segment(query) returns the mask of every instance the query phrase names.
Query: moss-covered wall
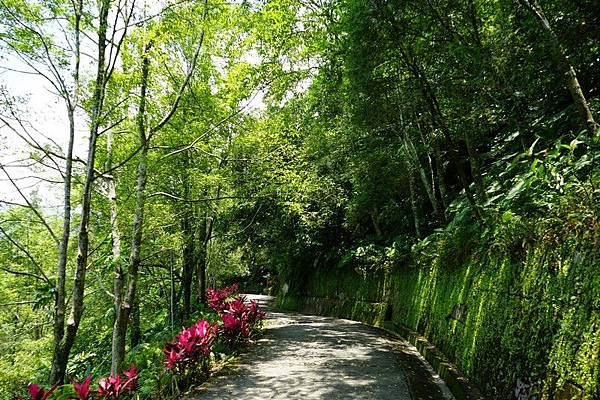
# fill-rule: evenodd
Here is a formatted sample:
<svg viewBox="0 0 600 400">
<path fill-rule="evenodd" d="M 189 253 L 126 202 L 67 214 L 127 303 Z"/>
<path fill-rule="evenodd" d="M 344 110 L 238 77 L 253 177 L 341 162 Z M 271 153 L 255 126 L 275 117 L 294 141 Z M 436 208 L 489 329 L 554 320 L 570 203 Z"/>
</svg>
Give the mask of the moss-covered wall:
<svg viewBox="0 0 600 400">
<path fill-rule="evenodd" d="M 369 273 L 362 273 L 355 270 L 336 267 L 328 269 L 321 268 L 312 272 L 306 279 L 300 293 L 296 292 L 279 297 L 279 306 L 285 309 L 300 310 L 304 312 L 350 319 L 360 321 L 381 327 L 384 320 L 389 302 L 389 290 L 391 282 L 391 276 L 381 271 L 373 271 Z"/>
<path fill-rule="evenodd" d="M 590 243 L 565 239 L 561 244 L 527 245 L 508 254 L 492 249 L 480 249 L 458 263 L 450 263 L 442 256 L 427 257 L 415 256 L 412 261 L 386 272 L 359 273 L 351 269 L 318 269 L 309 276 L 301 295 L 284 297 L 284 302 L 304 310 L 359 320 L 377 325 L 386 319 L 422 333 L 450 359 L 491 399 L 515 399 L 515 389 L 521 388 L 524 400 L 535 394 L 547 399 L 572 398 L 600 399 L 600 264 L 595 246 Z"/>
</svg>

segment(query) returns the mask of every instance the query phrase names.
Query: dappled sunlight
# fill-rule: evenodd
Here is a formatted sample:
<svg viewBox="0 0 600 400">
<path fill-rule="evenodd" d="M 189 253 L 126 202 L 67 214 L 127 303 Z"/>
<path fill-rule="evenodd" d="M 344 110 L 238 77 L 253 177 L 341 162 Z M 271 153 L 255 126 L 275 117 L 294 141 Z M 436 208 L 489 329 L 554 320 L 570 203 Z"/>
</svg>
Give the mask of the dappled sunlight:
<svg viewBox="0 0 600 400">
<path fill-rule="evenodd" d="M 398 347 L 393 351 L 391 339 L 381 335 L 381 331 L 356 322 L 325 317 L 274 313 L 269 315 L 266 334 L 251 352 L 242 357 L 239 368 L 233 375 L 217 377 L 204 386 L 189 395 L 188 399 L 376 399 L 411 399 L 404 369 L 411 364 L 401 364 Z M 435 396 L 435 383 L 431 394 Z"/>
</svg>

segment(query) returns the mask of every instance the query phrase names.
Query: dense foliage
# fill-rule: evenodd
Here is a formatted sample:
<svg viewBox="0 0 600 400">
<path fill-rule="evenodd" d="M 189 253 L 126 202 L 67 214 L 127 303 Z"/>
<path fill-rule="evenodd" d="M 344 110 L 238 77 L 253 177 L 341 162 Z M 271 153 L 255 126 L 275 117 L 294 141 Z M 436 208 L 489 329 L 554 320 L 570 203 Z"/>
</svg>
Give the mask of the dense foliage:
<svg viewBox="0 0 600 400">
<path fill-rule="evenodd" d="M 0 164 L 6 190 L 0 198 L 0 393 L 21 393 L 29 382 L 63 382 L 66 376 L 116 374 L 132 361 L 141 369 L 138 395 L 143 399 L 164 388 L 161 347 L 179 333 L 167 350 L 174 370 L 201 369 L 217 322 L 230 343 L 245 342 L 260 313 L 229 293 L 205 290 L 244 275 L 244 286 L 289 296 L 320 292 L 321 297 L 346 291 L 335 285 L 343 281 L 355 293 L 370 292 L 368 302 L 395 303 L 394 320 L 427 333 L 492 397 L 505 398 L 519 379 L 543 383 L 548 397 L 568 381 L 591 398 L 598 395 L 599 363 L 589 353 L 598 345 L 598 278 L 584 266 L 597 266 L 600 207 L 597 118 L 600 101 L 600 11 L 595 0 L 388 0 L 172 1 L 139 3 L 108 0 L 53 1 L 5 0 L 0 3 L 0 64 L 8 77 L 21 71 L 43 80 L 60 106 L 66 130 L 58 140 L 29 118 L 27 98 L 2 85 L 0 101 L 1 134 L 12 137 L 19 146 L 1 147 Z M 511 289 L 508 299 L 476 304 L 483 297 L 474 295 L 467 307 L 467 325 L 439 323 L 472 293 L 487 293 L 497 279 Z M 502 378 L 493 378 L 493 348 L 503 350 Z M 314 276 L 329 277 L 316 291 Z M 390 284 L 390 270 L 404 285 Z M 574 261 L 586 252 L 586 265 Z"/>
</svg>

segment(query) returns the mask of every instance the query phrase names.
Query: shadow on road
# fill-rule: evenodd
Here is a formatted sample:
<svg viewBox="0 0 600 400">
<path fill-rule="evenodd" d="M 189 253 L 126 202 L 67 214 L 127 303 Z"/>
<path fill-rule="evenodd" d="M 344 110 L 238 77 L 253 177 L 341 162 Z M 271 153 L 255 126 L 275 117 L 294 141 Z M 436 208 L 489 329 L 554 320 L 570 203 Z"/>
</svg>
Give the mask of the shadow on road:
<svg viewBox="0 0 600 400">
<path fill-rule="evenodd" d="M 252 399 L 366 399 L 396 400 L 425 399 L 446 399 L 434 381 L 406 379 L 416 374 L 429 374 L 424 368 L 420 371 L 416 356 L 405 353 L 395 340 L 380 330 L 355 322 L 325 317 L 283 313 L 270 311 L 268 317 L 266 333 L 248 353 L 241 357 L 238 368 L 232 373 L 212 378 L 207 383 L 191 392 L 185 399 L 241 400 Z M 415 392 L 418 396 L 411 396 L 409 386 L 413 381 L 426 386 Z"/>
</svg>

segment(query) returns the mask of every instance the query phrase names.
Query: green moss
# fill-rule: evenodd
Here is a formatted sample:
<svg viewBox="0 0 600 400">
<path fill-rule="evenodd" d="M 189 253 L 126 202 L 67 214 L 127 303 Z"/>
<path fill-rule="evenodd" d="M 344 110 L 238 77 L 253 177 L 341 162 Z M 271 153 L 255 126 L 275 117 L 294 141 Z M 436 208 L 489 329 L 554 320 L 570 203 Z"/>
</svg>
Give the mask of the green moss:
<svg viewBox="0 0 600 400">
<path fill-rule="evenodd" d="M 277 299 L 277 307 L 283 310 L 290 311 L 296 311 L 299 309 L 298 304 L 298 299 L 296 296 L 288 295 L 286 296 L 279 296 Z"/>
<path fill-rule="evenodd" d="M 600 267 L 595 247 L 573 237 L 566 237 L 561 244 L 542 242 L 525 246 L 517 254 L 482 245 L 467 257 L 454 257 L 447 263 L 448 248 L 436 255 L 416 255 L 409 265 L 399 266 L 392 271 L 373 271 L 367 274 L 361 274 L 351 269 L 318 269 L 308 277 L 306 291 L 297 305 L 313 312 L 353 319 L 381 326 L 387 313 L 394 323 L 403 325 L 423 334 L 450 359 L 491 399 L 510 399 L 518 379 L 526 379 L 536 383 L 544 398 L 552 398 L 565 387 L 575 391 L 582 390 L 584 400 L 597 398 L 599 394 L 600 322 Z M 464 309 L 464 315 L 457 319 L 453 312 L 457 309 Z"/>
</svg>

